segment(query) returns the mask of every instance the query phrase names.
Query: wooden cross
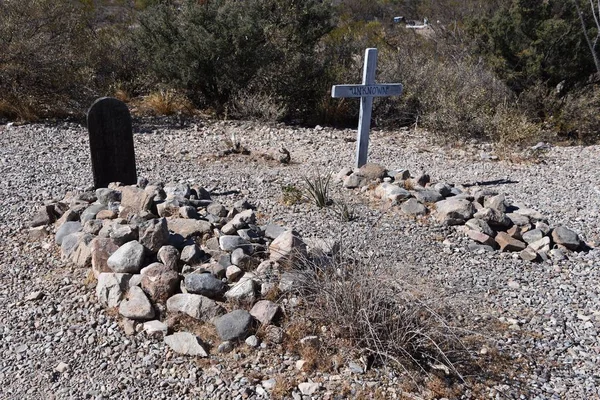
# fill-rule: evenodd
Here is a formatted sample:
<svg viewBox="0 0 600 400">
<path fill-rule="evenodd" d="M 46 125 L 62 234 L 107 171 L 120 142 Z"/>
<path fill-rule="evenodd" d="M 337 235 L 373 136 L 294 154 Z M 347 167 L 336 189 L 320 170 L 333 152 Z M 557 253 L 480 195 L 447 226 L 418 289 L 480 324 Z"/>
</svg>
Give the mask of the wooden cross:
<svg viewBox="0 0 600 400">
<path fill-rule="evenodd" d="M 401 95 L 403 88 L 403 84 L 375 84 L 375 75 L 377 60 L 377 48 L 368 48 L 365 52 L 365 57 L 363 73 L 363 80 L 362 84 L 352 85 L 334 85 L 332 88 L 332 98 L 361 97 L 358 129 L 357 148 L 357 156 L 356 165 L 358 168 L 366 164 L 367 160 L 369 137 L 369 132 L 371 120 L 373 97 L 384 97 Z"/>
</svg>

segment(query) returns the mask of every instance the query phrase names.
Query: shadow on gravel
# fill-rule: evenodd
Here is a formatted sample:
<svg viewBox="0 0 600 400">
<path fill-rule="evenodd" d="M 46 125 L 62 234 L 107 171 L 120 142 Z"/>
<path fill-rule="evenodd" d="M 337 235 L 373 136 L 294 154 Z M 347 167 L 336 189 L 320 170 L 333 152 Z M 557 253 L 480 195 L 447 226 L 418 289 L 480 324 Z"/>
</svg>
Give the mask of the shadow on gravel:
<svg viewBox="0 0 600 400">
<path fill-rule="evenodd" d="M 471 183 L 467 183 L 463 185 L 464 187 L 481 186 L 492 186 L 508 184 L 516 184 L 520 182 L 518 181 L 517 181 L 509 179 L 498 179 L 496 180 L 486 181 Z"/>
</svg>

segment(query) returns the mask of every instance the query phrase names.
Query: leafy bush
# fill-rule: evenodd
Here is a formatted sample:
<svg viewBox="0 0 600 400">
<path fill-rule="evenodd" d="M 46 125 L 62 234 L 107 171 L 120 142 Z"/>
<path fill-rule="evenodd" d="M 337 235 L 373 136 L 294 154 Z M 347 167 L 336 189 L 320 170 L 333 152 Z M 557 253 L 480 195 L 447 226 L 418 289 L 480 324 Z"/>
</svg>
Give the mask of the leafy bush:
<svg viewBox="0 0 600 400">
<path fill-rule="evenodd" d="M 300 2 L 292 0 L 253 0 L 242 2 L 231 0 L 216 0 L 208 2 L 187 1 L 181 7 L 165 4 L 149 7 L 140 17 L 140 25 L 136 37 L 136 43 L 143 58 L 157 77 L 164 82 L 186 90 L 196 105 L 213 107 L 218 113 L 224 113 L 231 100 L 237 97 L 238 101 L 250 93 L 271 99 L 277 109 L 277 104 L 284 106 L 288 114 L 303 113 L 318 89 L 313 82 L 320 76 L 315 47 L 320 38 L 331 28 L 330 11 L 324 3 L 314 0 Z"/>
<path fill-rule="evenodd" d="M 564 104 L 560 112 L 553 122 L 555 122 L 559 132 L 562 137 L 573 142 L 588 144 L 593 143 L 597 143 L 600 139 L 600 115 L 598 111 L 600 108 L 600 87 L 596 86 L 591 86 L 567 95 L 564 100 Z"/>
</svg>

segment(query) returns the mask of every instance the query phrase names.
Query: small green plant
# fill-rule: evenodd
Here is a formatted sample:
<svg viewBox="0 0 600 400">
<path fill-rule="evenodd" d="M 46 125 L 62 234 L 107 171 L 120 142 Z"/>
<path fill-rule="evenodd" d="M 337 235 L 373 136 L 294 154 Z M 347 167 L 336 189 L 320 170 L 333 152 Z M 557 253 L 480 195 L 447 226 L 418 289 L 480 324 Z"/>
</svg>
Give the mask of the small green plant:
<svg viewBox="0 0 600 400">
<path fill-rule="evenodd" d="M 348 203 L 342 200 L 337 200 L 333 202 L 333 210 L 340 220 L 344 222 L 349 222 L 355 220 L 357 217 L 355 213 L 354 207 L 349 206 Z"/>
<path fill-rule="evenodd" d="M 331 203 L 329 197 L 329 186 L 331 179 L 331 173 L 322 176 L 318 170 L 316 177 L 312 178 L 304 177 L 305 185 L 305 192 L 304 197 L 309 201 L 313 202 L 317 207 L 321 208 L 325 207 Z"/>
<path fill-rule="evenodd" d="M 282 186 L 282 201 L 285 205 L 289 206 L 297 204 L 301 202 L 303 198 L 302 191 L 292 184 Z"/>
</svg>

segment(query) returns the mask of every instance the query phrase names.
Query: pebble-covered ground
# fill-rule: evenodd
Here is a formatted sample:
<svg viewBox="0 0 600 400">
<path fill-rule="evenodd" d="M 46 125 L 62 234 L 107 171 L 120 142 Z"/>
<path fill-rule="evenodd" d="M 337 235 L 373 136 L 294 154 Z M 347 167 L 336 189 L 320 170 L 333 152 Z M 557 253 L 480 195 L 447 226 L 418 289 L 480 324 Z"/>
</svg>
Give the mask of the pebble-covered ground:
<svg viewBox="0 0 600 400">
<path fill-rule="evenodd" d="M 353 166 L 355 146 L 354 131 L 263 126 L 244 122 L 191 123 L 182 129 L 145 122 L 133 126 L 138 175 L 153 181 L 200 183 L 227 207 L 244 197 L 257 207 L 263 221 L 294 227 L 304 236 L 343 238 L 343 246 L 369 255 L 374 265 L 385 264 L 420 291 L 445 300 L 465 314 L 465 329 L 471 329 L 499 351 L 498 366 L 485 366 L 496 374 L 489 387 L 465 389 L 455 397 L 590 399 L 600 397 L 600 340 L 600 250 L 569 255 L 569 260 L 533 264 L 506 253 L 469 253 L 466 239 L 452 228 L 442 228 L 432 221 L 415 221 L 357 191 L 334 185 L 331 196 L 354 204 L 357 221 L 343 222 L 330 210 L 320 210 L 308 203 L 288 206 L 282 201 L 283 185 L 302 187 L 303 177 Z M 341 370 L 340 374 L 295 371 L 296 355 L 271 349 L 240 349 L 230 354 L 198 360 L 173 354 L 160 339 L 148 338 L 142 333 L 127 336 L 115 315 L 106 312 L 96 301 L 94 287 L 86 272 L 63 263 L 51 236 L 42 241 L 29 241 L 26 226 L 36 208 L 46 199 L 61 198 L 67 191 L 88 189 L 93 185 L 86 128 L 72 123 L 0 126 L 0 398 L 131 398 L 213 398 L 217 399 L 267 398 L 278 389 L 277 377 L 296 373 L 298 383 L 313 381 L 322 383 L 314 398 L 354 398 L 360 393 L 381 393 L 390 398 L 400 398 L 404 386 L 392 371 L 382 368 L 361 375 Z M 507 156 L 496 162 L 490 145 L 438 146 L 432 133 L 406 131 L 372 132 L 369 159 L 390 169 L 409 169 L 413 175 L 426 171 L 434 181 L 490 187 L 546 215 L 551 225 L 564 225 L 576 231 L 588 244 L 599 245 L 600 147 L 554 147 L 535 156 L 509 161 Z M 216 156 L 232 135 L 251 151 L 251 155 Z M 292 164 L 283 165 L 260 155 L 284 146 L 291 152 Z M 288 392 L 294 399 L 302 396 L 296 388 Z M 27 297 L 37 291 L 44 294 L 39 300 Z"/>
</svg>

